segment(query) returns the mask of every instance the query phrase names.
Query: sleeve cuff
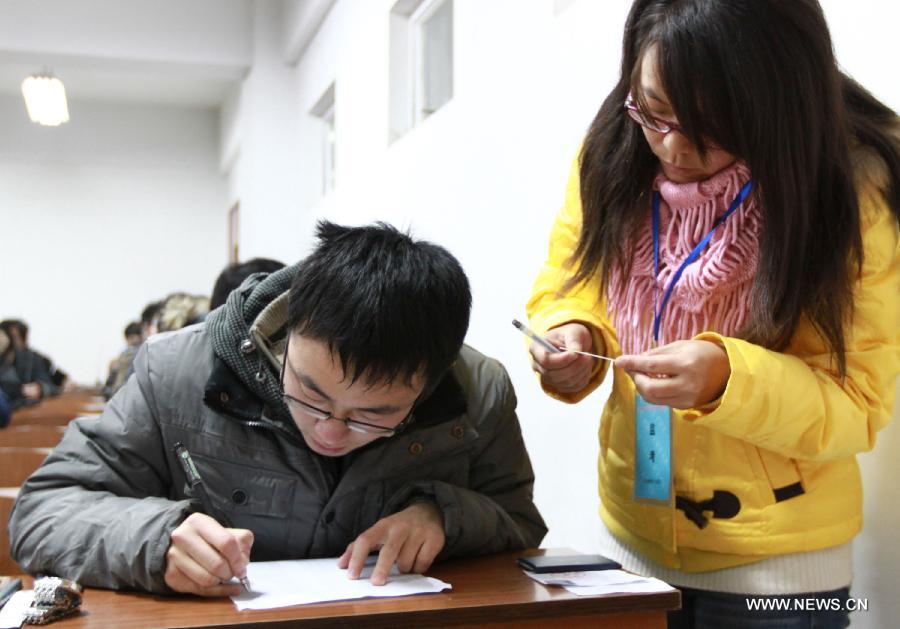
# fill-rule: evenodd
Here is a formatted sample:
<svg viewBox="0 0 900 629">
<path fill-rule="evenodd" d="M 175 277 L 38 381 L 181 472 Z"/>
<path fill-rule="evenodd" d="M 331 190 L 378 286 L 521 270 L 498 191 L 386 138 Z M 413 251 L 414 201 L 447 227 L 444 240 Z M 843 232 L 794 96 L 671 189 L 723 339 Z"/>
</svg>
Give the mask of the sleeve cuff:
<svg viewBox="0 0 900 629">
<path fill-rule="evenodd" d="M 677 410 L 676 415 L 687 421 L 692 421 L 704 416 L 708 416 L 719 408 L 725 399 L 732 381 L 731 374 L 721 395 L 715 399 L 703 405 L 687 409 Z M 717 333 L 711 332 L 705 332 L 693 337 L 693 340 L 700 340 L 710 342 L 715 344 L 724 350 L 729 359 L 729 366 L 731 366 L 732 361 L 726 344 L 723 337 Z"/>
</svg>

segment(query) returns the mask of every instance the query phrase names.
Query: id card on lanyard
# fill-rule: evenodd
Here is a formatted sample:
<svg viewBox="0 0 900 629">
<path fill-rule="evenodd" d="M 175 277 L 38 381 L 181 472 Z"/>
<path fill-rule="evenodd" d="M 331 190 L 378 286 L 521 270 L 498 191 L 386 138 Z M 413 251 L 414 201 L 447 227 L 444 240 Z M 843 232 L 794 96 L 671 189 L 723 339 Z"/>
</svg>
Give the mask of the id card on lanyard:
<svg viewBox="0 0 900 629">
<path fill-rule="evenodd" d="M 671 407 L 649 403 L 636 393 L 635 408 L 636 417 L 635 428 L 635 468 L 634 499 L 668 506 L 672 500 L 672 418 Z M 710 230 L 689 254 L 676 271 L 664 293 L 662 301 L 655 304 L 653 331 L 654 346 L 658 344 L 659 332 L 662 316 L 677 283 L 688 266 L 697 260 L 702 252 L 708 245 L 716 229 L 732 215 L 746 198 L 752 187 L 752 180 L 747 180 L 725 213 L 714 222 Z M 658 191 L 653 195 L 652 208 L 653 246 L 654 252 L 654 282 L 659 275 L 660 195 Z"/>
</svg>

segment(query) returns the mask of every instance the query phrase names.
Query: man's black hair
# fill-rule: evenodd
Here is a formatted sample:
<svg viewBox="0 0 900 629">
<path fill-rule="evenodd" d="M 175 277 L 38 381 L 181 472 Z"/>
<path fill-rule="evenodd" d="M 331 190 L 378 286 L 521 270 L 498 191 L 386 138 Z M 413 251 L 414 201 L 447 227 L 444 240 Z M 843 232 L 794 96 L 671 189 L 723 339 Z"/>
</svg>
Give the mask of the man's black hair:
<svg viewBox="0 0 900 629">
<path fill-rule="evenodd" d="M 460 264 L 446 249 L 426 241 L 417 241 L 387 224 L 381 223 L 360 227 L 345 227 L 321 220 L 317 226 L 318 246 L 301 264 L 290 291 L 288 326 L 290 330 L 325 343 L 340 360 L 344 373 L 353 382 L 362 377 L 369 383 L 388 382 L 402 377 L 408 384 L 416 373 L 423 373 L 427 384 L 435 383 L 456 358 L 467 331 L 471 306 L 471 293 L 467 278 Z"/>
<path fill-rule="evenodd" d="M 143 334 L 142 327 L 140 322 L 130 322 L 126 327 L 124 331 L 124 335 L 126 338 L 130 336 L 139 335 Z"/>
<path fill-rule="evenodd" d="M 225 303 L 229 294 L 235 289 L 241 285 L 244 280 L 252 274 L 262 272 L 271 273 L 285 267 L 285 263 L 267 258 L 254 258 L 246 262 L 230 264 L 221 272 L 216 280 L 212 293 L 209 307 L 210 311 Z"/>
<path fill-rule="evenodd" d="M 164 303 L 163 301 L 150 302 L 142 311 L 141 316 L 141 325 L 149 325 L 153 320 L 162 310 Z"/>
<path fill-rule="evenodd" d="M 0 329 L 3 329 L 12 340 L 14 336 L 13 330 L 15 330 L 22 342 L 27 345 L 27 343 L 29 328 L 27 324 L 22 320 L 16 319 L 7 319 L 0 322 Z"/>
</svg>

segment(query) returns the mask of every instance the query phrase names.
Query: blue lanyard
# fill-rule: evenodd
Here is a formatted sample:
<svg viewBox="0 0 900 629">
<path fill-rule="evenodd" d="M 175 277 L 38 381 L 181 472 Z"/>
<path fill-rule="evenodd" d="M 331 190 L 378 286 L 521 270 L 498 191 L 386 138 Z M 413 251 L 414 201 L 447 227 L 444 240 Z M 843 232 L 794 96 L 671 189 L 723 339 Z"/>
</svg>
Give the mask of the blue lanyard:
<svg viewBox="0 0 900 629">
<path fill-rule="evenodd" d="M 701 253 L 707 246 L 715 230 L 727 220 L 737 209 L 746 198 L 750 191 L 753 183 L 751 179 L 745 183 L 725 213 L 714 222 L 712 227 L 702 240 L 698 243 L 678 268 L 664 294 L 662 302 L 655 313 L 653 329 L 653 341 L 658 344 L 659 330 L 663 312 L 673 292 L 675 286 L 680 279 L 687 266 L 696 261 Z M 652 204 L 652 217 L 654 260 L 654 284 L 659 274 L 659 261 L 660 195 L 658 191 L 654 193 Z"/>
</svg>

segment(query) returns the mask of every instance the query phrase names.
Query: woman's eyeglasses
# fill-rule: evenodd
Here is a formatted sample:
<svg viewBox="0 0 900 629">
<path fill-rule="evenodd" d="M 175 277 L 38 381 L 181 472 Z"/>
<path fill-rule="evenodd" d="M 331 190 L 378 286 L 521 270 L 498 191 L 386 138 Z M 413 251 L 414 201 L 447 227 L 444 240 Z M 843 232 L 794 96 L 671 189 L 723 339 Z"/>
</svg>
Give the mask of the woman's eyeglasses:
<svg viewBox="0 0 900 629">
<path fill-rule="evenodd" d="M 624 107 L 629 117 L 641 126 L 658 133 L 667 134 L 673 131 L 684 132 L 678 124 L 647 115 L 641 112 L 636 105 L 630 92 L 625 100 Z"/>
</svg>

